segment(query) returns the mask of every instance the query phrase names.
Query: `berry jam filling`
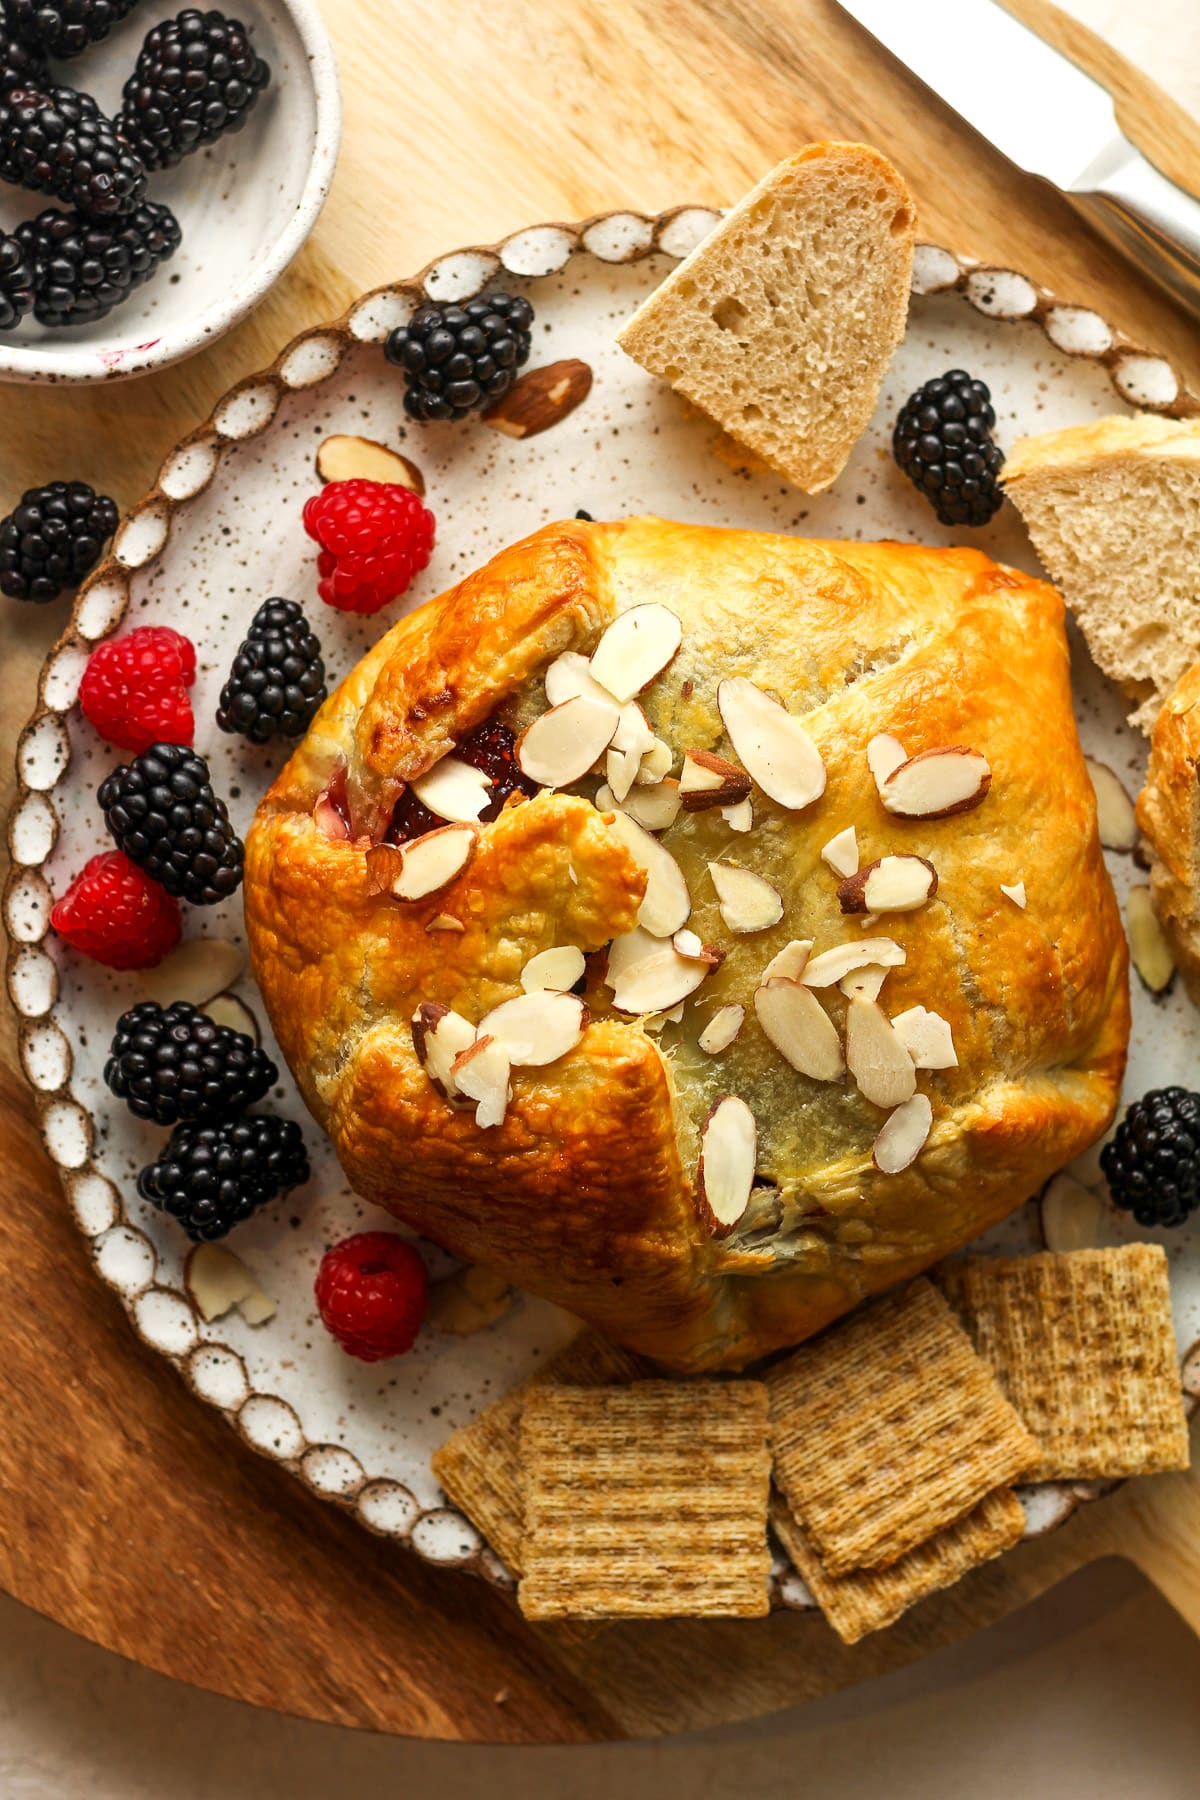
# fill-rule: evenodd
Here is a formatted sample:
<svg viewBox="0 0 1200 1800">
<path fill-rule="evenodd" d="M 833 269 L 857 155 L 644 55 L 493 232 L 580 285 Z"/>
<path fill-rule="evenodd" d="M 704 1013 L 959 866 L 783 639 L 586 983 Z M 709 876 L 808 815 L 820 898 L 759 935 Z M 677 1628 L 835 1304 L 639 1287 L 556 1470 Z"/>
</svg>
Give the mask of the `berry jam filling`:
<svg viewBox="0 0 1200 1800">
<path fill-rule="evenodd" d="M 537 791 L 537 784 L 523 773 L 516 762 L 514 733 L 497 719 L 490 719 L 475 728 L 455 748 L 453 754 L 460 760 L 485 773 L 491 782 L 491 797 L 480 815 L 483 821 L 495 820 L 510 795 L 517 792 L 531 798 Z M 406 789 L 397 802 L 383 841 L 396 845 L 410 841 L 444 825 L 446 821 L 426 807 L 411 789 Z"/>
</svg>

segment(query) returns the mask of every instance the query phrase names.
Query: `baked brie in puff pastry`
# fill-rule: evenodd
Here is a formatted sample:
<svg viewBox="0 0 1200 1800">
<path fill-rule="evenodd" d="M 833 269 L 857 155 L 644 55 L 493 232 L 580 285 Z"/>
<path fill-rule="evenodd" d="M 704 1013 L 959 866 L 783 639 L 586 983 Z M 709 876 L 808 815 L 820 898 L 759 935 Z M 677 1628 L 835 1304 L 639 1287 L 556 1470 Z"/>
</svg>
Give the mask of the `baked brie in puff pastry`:
<svg viewBox="0 0 1200 1800">
<path fill-rule="evenodd" d="M 1107 1127 L 1116 1106 L 1128 1036 L 1127 956 L 1072 713 L 1062 604 L 1055 591 L 972 550 L 819 542 L 642 519 L 548 525 L 391 628 L 331 697 L 261 805 L 247 844 L 246 905 L 253 966 L 284 1055 L 355 1188 L 454 1253 L 559 1303 L 613 1338 L 681 1371 L 740 1366 L 813 1333 L 870 1294 L 917 1273 L 1009 1212 Z"/>
</svg>

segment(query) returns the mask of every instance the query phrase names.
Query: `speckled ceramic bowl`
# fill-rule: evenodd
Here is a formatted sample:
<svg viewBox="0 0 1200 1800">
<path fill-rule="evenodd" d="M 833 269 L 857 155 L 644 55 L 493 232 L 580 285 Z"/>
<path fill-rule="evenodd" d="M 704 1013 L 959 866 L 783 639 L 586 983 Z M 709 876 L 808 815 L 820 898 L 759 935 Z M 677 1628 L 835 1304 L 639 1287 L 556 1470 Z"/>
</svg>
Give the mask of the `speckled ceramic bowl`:
<svg viewBox="0 0 1200 1800">
<path fill-rule="evenodd" d="M 811 500 L 779 479 L 730 466 L 713 431 L 616 349 L 613 329 L 716 219 L 702 208 L 682 208 L 652 219 L 629 213 L 521 231 L 500 246 L 453 252 L 413 279 L 363 297 L 341 321 L 305 332 L 265 372 L 242 381 L 164 462 L 157 485 L 122 525 L 113 554 L 88 582 L 43 673 L 37 712 L 22 738 L 10 836 L 15 867 L 6 894 L 9 987 L 21 1021 L 21 1055 L 39 1105 L 44 1138 L 101 1277 L 119 1293 L 141 1338 L 177 1365 L 193 1393 L 223 1411 L 246 1442 L 379 1531 L 433 1561 L 506 1577 L 470 1525 L 443 1503 L 429 1459 L 444 1436 L 554 1351 L 574 1327 L 550 1305 L 524 1296 L 486 1330 L 461 1338 L 427 1327 L 410 1356 L 373 1368 L 346 1359 L 316 1322 L 311 1285 L 324 1245 L 367 1223 L 397 1227 L 352 1194 L 288 1082 L 276 1104 L 304 1121 L 314 1165 L 310 1184 L 240 1227 L 232 1242 L 280 1308 L 270 1323 L 252 1328 L 235 1313 L 206 1326 L 190 1306 L 182 1279 L 185 1244 L 172 1224 L 136 1198 L 135 1175 L 163 1138 L 107 1095 L 100 1070 L 115 1016 L 145 994 L 146 976 L 112 974 L 74 956 L 47 929 L 52 897 L 105 841 L 94 788 L 119 758 L 78 715 L 75 698 L 90 646 L 127 623 L 170 622 L 196 639 L 198 741 L 242 831 L 284 752 L 254 750 L 217 732 L 212 720 L 220 685 L 253 610 L 271 593 L 301 599 L 321 636 L 332 678 L 344 674 L 387 622 L 328 612 L 316 598 L 313 548 L 300 529 L 301 502 L 315 487 L 314 454 L 327 433 L 361 433 L 401 447 L 423 469 L 439 531 L 434 559 L 402 605 L 416 605 L 523 533 L 583 506 L 601 518 L 648 510 L 683 519 L 834 537 L 950 541 L 886 453 L 899 401 L 927 376 L 965 364 L 992 385 L 1002 442 L 1136 403 L 1179 415 L 1198 410 L 1169 363 L 1128 342 L 1092 311 L 1059 303 L 1016 272 L 981 268 L 933 245 L 919 248 L 911 320 L 870 427 L 834 489 Z M 476 423 L 418 428 L 404 420 L 399 379 L 381 357 L 380 340 L 426 296 L 462 301 L 495 279 L 528 292 L 536 307 L 535 362 L 582 357 L 596 375 L 589 399 L 543 436 L 516 442 Z M 1156 1003 L 1137 991 L 1130 1092 L 1195 1072 L 1200 1019 L 1180 993 Z M 1137 788 L 1146 744 L 1125 726 L 1122 702 L 1076 647 L 1078 713 L 1085 744 Z M 1200 1334 L 1200 1231 L 1167 1236 L 1187 1389 L 1200 1373 L 1187 1351 Z M 1095 1487 L 1057 1484 L 1027 1494 L 1030 1533 L 1058 1524 Z M 1018 519 L 1009 506 L 973 540 L 1004 561 L 1037 567 Z M 186 912 L 186 933 L 242 943 L 240 904 Z M 1038 1241 L 1036 1208 L 1010 1219 L 992 1240 L 1027 1247 Z M 781 1565 L 776 1588 L 782 1604 L 809 1604 L 800 1580 Z M 1129 858 L 1109 857 L 1120 891 L 1134 878 Z M 434 1283 L 452 1276 L 453 1263 L 429 1249 Z M 265 1026 L 262 1004 L 244 976 L 238 992 Z M 1119 1239 L 1126 1225 L 1109 1208 L 1104 1229 Z"/>
<path fill-rule="evenodd" d="M 271 81 L 242 130 L 184 159 L 175 169 L 149 176 L 148 198 L 171 206 L 182 227 L 183 244 L 172 260 L 122 306 L 98 323 L 50 330 L 28 317 L 17 330 L 0 334 L 0 382 L 75 383 L 128 378 L 181 360 L 224 334 L 264 297 L 300 249 L 320 214 L 333 177 L 340 142 L 341 112 L 335 57 L 316 0 L 240 0 L 235 12 L 251 31 L 255 48 L 271 67 Z M 107 112 L 115 112 L 147 30 L 180 10 L 176 0 L 145 0 L 97 47 L 74 61 L 54 65 L 57 80 L 93 93 Z M 49 197 L 0 184 L 0 227 L 6 229 L 58 202 Z"/>
</svg>

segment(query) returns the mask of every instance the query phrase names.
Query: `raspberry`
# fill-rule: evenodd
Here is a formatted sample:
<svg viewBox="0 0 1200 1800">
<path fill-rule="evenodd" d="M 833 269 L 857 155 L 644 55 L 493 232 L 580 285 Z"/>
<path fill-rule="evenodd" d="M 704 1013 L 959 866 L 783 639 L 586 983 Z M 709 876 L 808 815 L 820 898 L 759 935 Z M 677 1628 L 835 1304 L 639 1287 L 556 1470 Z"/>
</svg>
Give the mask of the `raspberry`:
<svg viewBox="0 0 1200 1800">
<path fill-rule="evenodd" d="M 320 597 L 326 604 L 341 610 L 372 614 L 405 592 L 416 574 L 428 565 L 434 542 L 435 519 L 413 491 L 398 485 L 359 479 L 332 483 L 305 504 L 303 516 L 304 530 L 322 549 L 318 560 Z"/>
<path fill-rule="evenodd" d="M 315 1293 L 321 1321 L 346 1353 L 368 1363 L 406 1353 L 414 1343 L 428 1304 L 428 1276 L 419 1254 L 408 1241 L 393 1233 L 377 1231 L 357 1234 L 326 1251 L 315 1282 Z"/>
<path fill-rule="evenodd" d="M 80 702 L 83 713 L 102 736 L 115 745 L 138 754 L 158 741 L 191 745 L 194 739 L 194 718 L 187 690 L 193 683 L 196 671 L 195 648 L 189 639 L 167 627 L 140 627 L 123 637 L 102 642 L 91 655 L 80 685 Z"/>
<path fill-rule="evenodd" d="M 79 952 L 102 964 L 117 969 L 141 969 L 156 965 L 181 939 L 180 905 L 120 851 L 111 851 L 92 857 L 51 911 L 51 923 L 56 932 Z"/>
</svg>

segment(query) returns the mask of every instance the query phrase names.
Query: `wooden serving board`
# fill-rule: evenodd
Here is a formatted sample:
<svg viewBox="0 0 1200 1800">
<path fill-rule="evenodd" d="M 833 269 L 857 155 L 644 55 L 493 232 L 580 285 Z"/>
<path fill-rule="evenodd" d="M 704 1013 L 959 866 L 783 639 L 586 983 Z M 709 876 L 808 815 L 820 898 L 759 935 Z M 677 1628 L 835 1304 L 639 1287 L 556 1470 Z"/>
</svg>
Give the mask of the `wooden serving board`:
<svg viewBox="0 0 1200 1800">
<path fill-rule="evenodd" d="M 0 1582 L 17 1597 L 90 1638 L 162 1672 L 263 1706 L 376 1730 L 469 1741 L 566 1742 L 687 1730 L 762 1714 L 893 1668 L 995 1621 L 1096 1555 L 1131 1557 L 1200 1630 L 1200 1481 L 1179 1475 L 1132 1484 L 850 1652 L 815 1617 L 783 1614 L 764 1622 L 617 1627 L 581 1643 L 523 1625 L 505 1598 L 471 1578 L 439 1573 L 379 1540 L 238 1445 L 221 1418 L 187 1397 L 173 1372 L 137 1342 L 115 1296 L 95 1277 L 35 1133 L 6 1015 L 0 1040 Z M 6 510 L 24 486 L 62 476 L 90 480 L 128 505 L 147 487 L 163 453 L 237 376 L 266 363 L 301 326 L 337 314 L 357 292 L 420 267 L 431 255 L 539 220 L 580 217 L 621 204 L 650 211 L 686 200 L 726 204 L 799 143 L 825 136 L 868 138 L 891 153 L 917 193 L 923 236 L 1024 271 L 1171 355 L 1200 388 L 1200 346 L 1195 325 L 1129 271 L 1056 196 L 1014 172 L 932 101 L 827 0 L 447 0 L 330 0 L 346 102 L 346 143 L 331 199 L 310 245 L 259 311 L 220 344 L 177 369 L 114 388 L 4 390 L 0 496 Z M 1200 130 L 1144 78 L 1042 0 L 1011 0 L 1012 7 L 1114 88 L 1128 129 L 1166 171 L 1200 191 Z M 66 602 L 43 610 L 4 602 L 0 619 L 0 766 L 8 800 L 15 737 L 32 705 L 37 669 L 64 621 Z"/>
</svg>

